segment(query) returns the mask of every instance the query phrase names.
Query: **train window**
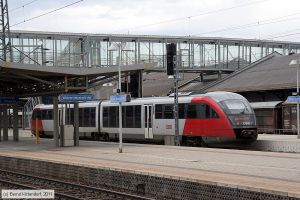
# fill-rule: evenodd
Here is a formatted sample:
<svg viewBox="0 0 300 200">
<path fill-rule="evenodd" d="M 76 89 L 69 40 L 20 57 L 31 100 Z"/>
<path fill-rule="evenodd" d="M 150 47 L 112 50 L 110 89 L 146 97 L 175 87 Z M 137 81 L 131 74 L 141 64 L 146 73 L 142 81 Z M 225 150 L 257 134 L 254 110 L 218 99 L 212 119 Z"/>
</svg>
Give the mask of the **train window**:
<svg viewBox="0 0 300 200">
<path fill-rule="evenodd" d="M 35 120 L 36 118 L 36 111 L 33 111 L 32 114 L 32 120 Z"/>
<path fill-rule="evenodd" d="M 91 127 L 95 127 L 96 125 L 96 108 L 90 108 L 90 125 Z"/>
<path fill-rule="evenodd" d="M 80 108 L 79 111 L 79 121 L 80 127 L 94 127 L 95 125 L 96 116 L 95 115 L 95 108 L 92 108 L 88 107 L 86 108 Z"/>
<path fill-rule="evenodd" d="M 84 117 L 83 113 L 83 109 L 81 108 L 79 108 L 79 127 L 83 127 L 83 117 L 84 119 L 83 115 Z"/>
<path fill-rule="evenodd" d="M 294 105 L 292 108 L 291 106 L 291 110 L 292 116 L 293 114 L 295 118 L 297 117 L 295 117 L 297 112 L 297 109 Z"/>
<path fill-rule="evenodd" d="M 96 111 L 94 107 L 90 108 L 89 107 L 87 108 L 79 108 L 79 127 L 95 127 L 96 123 Z M 72 108 L 68 108 L 66 113 L 69 119 L 68 119 L 67 123 L 74 124 L 74 109 Z M 47 117 L 51 119 L 53 118 L 53 110 L 48 110 L 48 112 Z"/>
<path fill-rule="evenodd" d="M 246 102 L 242 100 L 226 100 L 220 103 L 225 106 L 227 109 L 224 110 L 228 113 L 226 114 L 249 114 L 253 113 L 253 112 L 249 104 Z"/>
<path fill-rule="evenodd" d="M 211 108 L 211 113 L 210 118 L 219 118 L 218 114 L 212 109 Z"/>
<path fill-rule="evenodd" d="M 293 128 L 291 126 L 292 122 L 291 115 L 291 107 L 283 107 L 283 128 L 285 129 L 289 129 Z"/>
<path fill-rule="evenodd" d="M 158 119 L 162 119 L 162 105 L 158 105 L 160 104 L 156 105 L 155 106 L 155 118 Z"/>
<path fill-rule="evenodd" d="M 187 118 L 191 118 L 193 119 L 197 118 L 197 104 L 188 104 L 187 109 Z"/>
<path fill-rule="evenodd" d="M 189 104 L 181 103 L 178 105 L 178 109 L 179 119 L 183 119 L 187 118 L 194 119 L 198 118 L 202 119 L 207 118 L 219 118 L 219 117 L 215 111 L 210 107 L 206 104 L 200 103 L 195 103 Z M 173 104 L 168 104 L 166 105 L 156 105 L 155 108 L 155 118 L 158 119 L 173 119 Z"/>
<path fill-rule="evenodd" d="M 103 107 L 103 118 L 102 116 L 103 120 L 103 127 L 109 127 L 109 107 Z"/>
<path fill-rule="evenodd" d="M 39 119 L 41 119 L 41 111 L 36 111 L 38 110 L 34 111 L 32 115 L 32 119 L 34 120 L 38 118 Z"/>
<path fill-rule="evenodd" d="M 124 107 L 123 108 L 123 116 L 125 116 L 125 119 L 122 124 L 124 128 L 141 128 L 141 106 L 126 106 Z"/>
<path fill-rule="evenodd" d="M 218 114 L 208 105 L 206 105 L 205 112 L 205 118 L 219 118 Z"/>
<path fill-rule="evenodd" d="M 141 106 L 125 106 L 123 107 L 122 108 L 123 119 L 122 126 L 124 128 L 141 128 Z"/>
<path fill-rule="evenodd" d="M 118 115 L 119 111 L 118 113 L 118 107 L 114 106 L 112 107 L 104 107 L 103 110 L 103 127 L 112 127 L 114 128 L 118 127 L 119 122 Z"/>
<path fill-rule="evenodd" d="M 111 122 L 111 127 L 119 127 L 119 107 L 111 107 L 110 112 L 114 114 L 113 115 Z"/>
<path fill-rule="evenodd" d="M 206 113 L 207 111 L 206 112 L 207 108 L 209 111 L 209 109 L 207 104 L 199 103 L 195 104 L 197 103 L 191 103 L 193 104 L 188 104 L 187 109 L 187 118 L 194 119 L 202 119 L 209 118 L 210 113 Z"/>
<path fill-rule="evenodd" d="M 122 127 L 125 128 L 141 128 L 141 106 L 123 106 L 122 109 Z M 119 127 L 119 121 L 118 116 L 119 112 L 119 107 L 113 106 L 115 107 L 103 107 L 103 127 L 112 127 L 114 128 Z"/>
<path fill-rule="evenodd" d="M 166 119 L 173 119 L 173 105 L 171 104 L 166 104 L 168 105 L 163 105 L 163 118 Z"/>
<path fill-rule="evenodd" d="M 89 127 L 90 125 L 90 109 L 88 108 L 84 108 L 83 111 L 83 116 L 84 114 L 83 121 L 83 127 Z"/>
<path fill-rule="evenodd" d="M 207 118 L 206 116 L 206 112 L 207 104 L 199 103 L 197 105 L 197 118 L 203 119 Z"/>
<path fill-rule="evenodd" d="M 185 119 L 186 117 L 185 115 L 186 111 L 185 113 L 186 104 L 180 103 L 178 107 L 179 117 L 181 119 Z"/>
<path fill-rule="evenodd" d="M 124 108 L 123 106 L 122 114 L 123 112 L 125 116 L 125 120 L 123 117 L 124 120 L 122 124 L 123 127 L 126 128 L 134 128 L 134 106 L 126 106 Z"/>
<path fill-rule="evenodd" d="M 290 107 L 284 107 L 283 110 L 284 116 L 290 116 Z"/>
<path fill-rule="evenodd" d="M 53 119 L 53 110 L 48 110 L 48 117 L 49 119 Z"/>
<path fill-rule="evenodd" d="M 70 112 L 70 124 L 74 124 L 74 110 L 75 109 L 71 108 L 69 114 Z"/>
<path fill-rule="evenodd" d="M 155 118 L 158 119 L 173 119 L 173 104 L 159 105 L 160 104 L 156 105 L 155 106 Z M 179 117 L 180 119 L 184 119 L 186 114 L 185 109 L 186 111 L 186 104 L 180 103 L 178 106 Z"/>
<path fill-rule="evenodd" d="M 115 106 L 113 107 L 109 107 L 109 126 L 107 127 L 119 127 L 119 110 L 118 110 L 119 108 Z"/>
<path fill-rule="evenodd" d="M 41 119 L 46 120 L 47 118 L 47 110 L 42 110 L 41 113 Z"/>
<path fill-rule="evenodd" d="M 42 110 L 41 113 L 41 119 L 46 120 L 52 120 L 53 118 L 53 111 L 49 109 L 47 110 Z"/>
<path fill-rule="evenodd" d="M 141 128 L 141 106 L 138 105 L 138 106 L 133 107 L 135 108 L 134 111 L 135 115 L 134 113 L 135 119 L 134 118 L 135 123 L 135 128 Z"/>
</svg>

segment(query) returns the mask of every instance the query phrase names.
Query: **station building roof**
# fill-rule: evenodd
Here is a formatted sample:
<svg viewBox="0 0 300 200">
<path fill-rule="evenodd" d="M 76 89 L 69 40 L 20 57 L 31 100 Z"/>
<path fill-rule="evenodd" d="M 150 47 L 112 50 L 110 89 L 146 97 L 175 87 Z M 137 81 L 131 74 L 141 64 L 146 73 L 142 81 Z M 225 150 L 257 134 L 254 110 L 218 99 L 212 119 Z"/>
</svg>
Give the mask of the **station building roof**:
<svg viewBox="0 0 300 200">
<path fill-rule="evenodd" d="M 164 96 L 170 93 L 174 86 L 174 79 L 168 79 L 168 75 L 166 73 L 152 72 L 144 75 L 143 80 L 143 96 L 147 97 L 152 96 Z M 199 74 L 193 73 L 181 73 L 180 75 L 181 77 L 181 81 L 180 79 L 179 84 L 180 86 L 194 79 L 199 77 Z"/>
<path fill-rule="evenodd" d="M 250 103 L 251 107 L 254 109 L 272 109 L 277 108 L 275 107 L 282 103 L 282 101 L 270 101 L 268 102 L 254 102 Z"/>
<path fill-rule="evenodd" d="M 276 52 L 275 52 L 251 64 L 246 67 L 235 72 L 229 75 L 218 81 L 212 83 L 201 89 L 206 92 L 213 91 L 222 91 L 239 92 L 260 91 L 279 90 L 296 88 L 297 77 L 296 76 L 296 70 L 297 65 L 289 65 L 291 60 L 295 60 L 300 59 L 300 54 L 295 54 L 284 56 Z"/>
</svg>

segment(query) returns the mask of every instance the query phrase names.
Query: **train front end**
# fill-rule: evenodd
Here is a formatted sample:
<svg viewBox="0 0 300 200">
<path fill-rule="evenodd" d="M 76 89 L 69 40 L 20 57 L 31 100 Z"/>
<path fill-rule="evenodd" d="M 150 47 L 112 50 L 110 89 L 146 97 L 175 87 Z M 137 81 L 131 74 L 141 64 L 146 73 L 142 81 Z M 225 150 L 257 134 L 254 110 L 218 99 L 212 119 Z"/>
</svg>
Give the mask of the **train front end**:
<svg viewBox="0 0 300 200">
<path fill-rule="evenodd" d="M 237 140 L 254 141 L 257 139 L 257 129 L 255 113 L 254 112 L 248 101 L 242 96 L 238 94 L 229 92 L 213 92 L 209 95 L 219 104 L 226 114 L 227 117 L 231 124 L 235 134 Z"/>
</svg>

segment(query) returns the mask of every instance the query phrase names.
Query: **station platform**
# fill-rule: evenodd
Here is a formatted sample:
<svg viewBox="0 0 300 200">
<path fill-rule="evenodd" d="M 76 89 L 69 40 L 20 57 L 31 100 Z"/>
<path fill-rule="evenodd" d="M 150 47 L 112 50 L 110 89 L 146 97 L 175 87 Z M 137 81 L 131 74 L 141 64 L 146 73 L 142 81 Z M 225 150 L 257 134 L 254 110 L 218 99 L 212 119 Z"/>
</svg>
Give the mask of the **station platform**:
<svg viewBox="0 0 300 200">
<path fill-rule="evenodd" d="M 257 141 L 251 144 L 251 149 L 255 150 L 264 151 L 283 152 L 291 152 L 300 153 L 300 139 L 297 139 L 297 135 L 282 135 L 264 134 L 259 134 L 258 137 Z"/>
<path fill-rule="evenodd" d="M 0 169 L 6 168 L 36 174 L 42 174 L 65 180 L 82 181 L 88 184 L 104 183 L 116 187 L 133 190 L 142 189 L 144 193 L 153 197 L 163 197 L 169 199 L 192 199 L 196 197 L 212 197 L 202 199 L 221 199 L 221 196 L 212 196 L 223 194 L 222 199 L 251 199 L 255 198 L 264 199 L 300 199 L 300 154 L 296 153 L 270 152 L 191 147 L 182 147 L 136 144 L 124 144 L 123 153 L 118 153 L 118 143 L 97 142 L 80 140 L 80 147 L 65 147 L 55 148 L 52 139 L 40 139 L 40 144 L 36 145 L 34 138 L 29 136 L 20 138 L 20 142 L 0 142 Z"/>
</svg>

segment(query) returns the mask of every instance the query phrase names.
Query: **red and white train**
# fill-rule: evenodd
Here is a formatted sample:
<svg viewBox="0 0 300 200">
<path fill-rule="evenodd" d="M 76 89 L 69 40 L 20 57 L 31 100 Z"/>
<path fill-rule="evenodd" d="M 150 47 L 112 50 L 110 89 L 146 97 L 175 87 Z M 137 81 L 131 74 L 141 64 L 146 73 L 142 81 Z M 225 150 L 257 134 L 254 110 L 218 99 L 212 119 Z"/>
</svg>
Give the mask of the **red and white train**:
<svg viewBox="0 0 300 200">
<path fill-rule="evenodd" d="M 239 94 L 227 92 L 209 92 L 211 93 L 201 94 L 179 97 L 179 133 L 182 143 L 190 142 L 197 143 L 207 143 L 215 141 L 231 140 L 236 141 L 255 141 L 257 138 L 257 131 L 255 115 L 248 101 Z M 139 98 L 122 104 L 122 129 L 124 139 L 144 140 L 163 141 L 165 137 L 174 135 L 175 121 L 173 117 L 173 111 L 174 99 L 171 97 L 152 97 L 148 98 Z M 106 141 L 118 138 L 118 127 L 119 123 L 118 114 L 118 104 L 107 101 L 94 101 L 79 104 L 79 128 L 80 136 L 92 137 L 94 139 L 102 139 Z M 32 122 L 32 131 L 35 132 L 35 125 L 37 120 L 40 136 L 51 136 L 53 131 L 53 105 L 38 105 L 33 109 Z M 59 105 L 59 120 L 60 124 L 73 124 L 73 119 L 65 121 L 66 115 L 73 116 L 73 106 L 66 109 L 65 105 Z"/>
</svg>

